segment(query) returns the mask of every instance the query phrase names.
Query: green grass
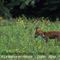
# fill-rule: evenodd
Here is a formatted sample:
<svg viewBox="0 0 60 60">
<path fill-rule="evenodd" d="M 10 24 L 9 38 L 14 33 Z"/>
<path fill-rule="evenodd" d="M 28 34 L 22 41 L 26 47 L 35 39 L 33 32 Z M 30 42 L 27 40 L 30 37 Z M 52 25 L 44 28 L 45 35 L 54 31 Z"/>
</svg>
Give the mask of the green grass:
<svg viewBox="0 0 60 60">
<path fill-rule="evenodd" d="M 51 23 L 53 22 L 46 21 L 49 23 L 45 23 L 47 22 L 43 20 L 45 19 L 39 19 L 39 21 L 35 21 L 37 20 L 32 18 L 33 19 L 28 19 L 27 21 L 26 17 L 24 17 L 20 18 L 22 17 L 19 18 L 14 21 L 2 20 L 0 23 L 0 54 L 8 54 L 6 53 L 11 54 L 18 54 L 16 53 L 21 54 L 19 53 L 23 54 L 26 53 L 27 54 L 31 53 L 38 54 L 46 53 L 53 54 L 60 53 L 60 42 L 57 42 L 56 45 L 54 40 L 50 40 L 49 38 L 49 42 L 46 44 L 44 40 L 45 39 L 40 38 L 42 37 L 34 38 L 35 27 L 38 26 L 44 31 L 54 30 L 59 31 L 60 31 L 60 26 L 59 22 Z"/>
</svg>

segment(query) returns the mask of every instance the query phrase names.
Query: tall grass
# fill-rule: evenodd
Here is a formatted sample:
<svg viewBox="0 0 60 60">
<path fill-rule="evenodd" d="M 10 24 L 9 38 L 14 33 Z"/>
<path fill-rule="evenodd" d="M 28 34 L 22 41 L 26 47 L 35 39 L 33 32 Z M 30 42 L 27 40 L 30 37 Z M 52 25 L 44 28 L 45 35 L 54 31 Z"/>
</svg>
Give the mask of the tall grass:
<svg viewBox="0 0 60 60">
<path fill-rule="evenodd" d="M 38 19 L 31 18 L 33 19 L 28 19 L 25 17 L 18 17 L 20 18 L 13 20 L 15 21 L 11 20 L 13 21 L 3 20 L 1 20 L 0 29 L 0 53 L 3 54 L 8 54 L 6 53 L 11 54 L 18 54 L 16 53 L 21 54 L 27 53 L 25 54 L 32 54 L 30 53 L 34 54 L 32 53 L 37 54 L 48 53 L 53 54 L 60 53 L 60 42 L 57 42 L 55 45 L 55 41 L 52 39 L 51 41 L 49 38 L 49 42 L 46 44 L 43 38 L 39 37 L 38 38 L 34 38 L 35 27 L 38 26 L 44 31 L 54 30 L 59 31 L 60 31 L 60 23 L 58 22 L 53 22 L 55 23 L 48 21 L 50 20 L 46 21 L 46 19 L 41 19 L 43 18 L 36 20 Z"/>
</svg>

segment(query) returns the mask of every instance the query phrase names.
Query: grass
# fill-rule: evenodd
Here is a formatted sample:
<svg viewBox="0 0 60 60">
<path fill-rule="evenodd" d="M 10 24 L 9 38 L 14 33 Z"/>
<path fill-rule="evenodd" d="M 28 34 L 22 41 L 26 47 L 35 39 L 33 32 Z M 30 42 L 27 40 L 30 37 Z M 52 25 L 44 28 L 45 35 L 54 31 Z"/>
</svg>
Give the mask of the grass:
<svg viewBox="0 0 60 60">
<path fill-rule="evenodd" d="M 38 19 L 40 21 L 35 20 L 37 19 L 32 18 L 33 19 L 28 19 L 25 17 L 18 17 L 20 18 L 13 20 L 15 21 L 1 20 L 0 23 L 0 54 L 32 54 L 30 53 L 35 54 L 45 54 L 46 53 L 51 54 L 55 54 L 59 53 L 60 55 L 60 42 L 57 42 L 56 45 L 54 40 L 50 40 L 49 38 L 49 42 L 46 44 L 44 40 L 45 39 L 40 38 L 42 37 L 34 38 L 35 27 L 38 26 L 44 31 L 48 31 L 53 30 L 60 31 L 60 22 L 59 21 L 57 22 L 53 22 L 55 23 L 48 21 L 46 21 L 46 19 L 41 18 L 43 19 Z"/>
</svg>

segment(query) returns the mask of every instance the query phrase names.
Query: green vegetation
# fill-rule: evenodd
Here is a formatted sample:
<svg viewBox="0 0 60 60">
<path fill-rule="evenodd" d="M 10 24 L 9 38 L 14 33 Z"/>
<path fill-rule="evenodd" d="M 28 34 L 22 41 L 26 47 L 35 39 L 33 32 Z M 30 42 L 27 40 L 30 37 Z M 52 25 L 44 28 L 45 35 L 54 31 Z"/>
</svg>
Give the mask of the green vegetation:
<svg viewBox="0 0 60 60">
<path fill-rule="evenodd" d="M 31 5 L 33 7 L 35 5 L 35 0 L 18 0 L 16 1 L 16 0 L 6 0 L 6 1 L 5 0 L 0 0 L 0 16 L 3 16 L 4 18 L 12 18 L 12 15 L 16 12 L 17 12 L 17 10 L 20 11 L 20 9 L 25 9 L 26 8 L 26 6 L 30 6 Z M 17 16 L 17 13 L 16 13 L 16 16 Z M 22 11 L 21 11 L 22 12 Z M 23 13 L 22 14 L 23 14 Z"/>
<path fill-rule="evenodd" d="M 44 40 L 45 39 L 40 38 L 42 37 L 34 38 L 35 27 L 38 26 L 44 31 L 54 30 L 59 31 L 60 31 L 60 22 L 59 21 L 53 22 L 55 23 L 48 21 L 50 20 L 45 21 L 47 20 L 43 18 L 36 20 L 38 19 L 31 18 L 33 19 L 27 19 L 26 17 L 22 17 L 22 19 L 20 16 L 19 18 L 11 21 L 5 20 L 0 20 L 0 54 L 8 54 L 6 53 L 11 54 L 25 54 L 23 53 L 30 54 L 32 53 L 37 54 L 43 54 L 47 53 L 52 54 L 60 53 L 60 42 L 56 42 L 55 44 L 55 40 L 52 39 L 51 41 L 49 38 L 49 42 L 46 44 Z"/>
</svg>

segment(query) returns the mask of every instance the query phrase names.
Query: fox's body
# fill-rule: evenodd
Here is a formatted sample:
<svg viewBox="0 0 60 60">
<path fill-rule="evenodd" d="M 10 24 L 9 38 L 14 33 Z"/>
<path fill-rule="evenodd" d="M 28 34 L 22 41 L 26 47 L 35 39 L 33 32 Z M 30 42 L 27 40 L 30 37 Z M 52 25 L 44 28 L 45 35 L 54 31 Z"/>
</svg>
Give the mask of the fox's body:
<svg viewBox="0 0 60 60">
<path fill-rule="evenodd" d="M 48 39 L 55 39 L 60 40 L 60 31 L 51 31 L 45 32 L 41 31 L 37 26 L 35 33 L 35 37 L 39 36 L 43 37 L 46 41 L 47 43 Z"/>
</svg>

